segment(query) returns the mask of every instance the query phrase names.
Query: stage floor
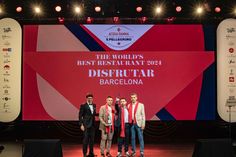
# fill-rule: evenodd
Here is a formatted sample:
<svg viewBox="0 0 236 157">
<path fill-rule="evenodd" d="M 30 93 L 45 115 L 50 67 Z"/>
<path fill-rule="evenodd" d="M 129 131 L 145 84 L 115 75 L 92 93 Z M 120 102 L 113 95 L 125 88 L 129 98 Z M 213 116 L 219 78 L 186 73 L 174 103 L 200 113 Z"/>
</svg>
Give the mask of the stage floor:
<svg viewBox="0 0 236 157">
<path fill-rule="evenodd" d="M 194 144 L 155 144 L 157 145 L 149 144 L 145 144 L 145 157 L 191 157 L 193 152 Z M 82 145 L 68 144 L 64 144 L 63 147 L 63 153 L 64 157 L 82 157 Z M 117 144 L 113 144 L 112 146 L 111 155 L 114 157 L 117 155 Z M 95 150 L 94 148 L 95 154 L 99 157 L 100 157 L 100 152 L 99 145 L 95 145 Z M 136 157 L 139 157 L 139 149 L 137 146 L 137 150 Z M 130 154 L 131 152 L 131 147 L 130 149 Z"/>
<path fill-rule="evenodd" d="M 191 157 L 192 155 L 194 144 L 145 144 L 145 157 Z M 18 142 L 12 143 L 14 142 L 2 143 L 0 141 L 0 145 L 4 145 L 5 149 L 1 152 L 0 153 L 0 157 L 22 157 L 22 144 Z M 82 157 L 82 145 L 80 144 L 68 143 L 64 143 L 62 144 L 63 150 L 63 157 Z M 111 153 L 113 157 L 117 156 L 117 144 L 113 144 L 112 146 Z M 99 145 L 97 144 L 94 149 L 95 153 L 98 157 L 100 157 L 100 152 Z M 137 146 L 137 152 L 136 157 L 139 157 L 139 149 Z"/>
</svg>

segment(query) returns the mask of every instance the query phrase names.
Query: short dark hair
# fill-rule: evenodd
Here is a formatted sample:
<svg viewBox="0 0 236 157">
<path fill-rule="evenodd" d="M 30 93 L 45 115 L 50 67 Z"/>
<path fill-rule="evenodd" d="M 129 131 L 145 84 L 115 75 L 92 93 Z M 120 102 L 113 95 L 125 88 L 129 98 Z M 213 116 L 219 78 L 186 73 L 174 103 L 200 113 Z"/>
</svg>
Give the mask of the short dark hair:
<svg viewBox="0 0 236 157">
<path fill-rule="evenodd" d="M 107 96 L 107 98 L 112 98 L 112 96 Z"/>
<path fill-rule="evenodd" d="M 122 97 L 121 97 L 120 100 L 123 100 L 121 99 L 126 100 L 126 98 Z"/>
<path fill-rule="evenodd" d="M 130 96 L 135 95 L 137 96 L 137 93 L 131 93 Z"/>
<path fill-rule="evenodd" d="M 86 96 L 86 98 L 91 97 L 93 98 L 93 94 L 91 93 L 87 93 Z"/>
</svg>

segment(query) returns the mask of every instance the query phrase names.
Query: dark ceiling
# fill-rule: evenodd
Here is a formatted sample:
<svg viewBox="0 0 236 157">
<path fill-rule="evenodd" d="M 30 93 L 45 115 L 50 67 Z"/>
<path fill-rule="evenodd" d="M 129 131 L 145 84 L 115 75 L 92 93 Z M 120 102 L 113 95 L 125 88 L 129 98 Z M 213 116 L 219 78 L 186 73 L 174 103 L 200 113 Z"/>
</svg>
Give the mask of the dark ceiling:
<svg viewBox="0 0 236 157">
<path fill-rule="evenodd" d="M 145 23 L 154 23 L 158 22 L 163 23 L 216 23 L 226 18 L 234 18 L 236 14 L 232 13 L 236 5 L 236 1 L 232 0 L 0 0 L 1 7 L 3 8 L 3 13 L 1 14 L 1 18 L 5 17 L 9 17 L 14 18 L 24 23 L 58 23 L 58 17 L 63 17 L 64 21 L 70 22 L 71 21 L 77 21 L 82 23 L 86 23 L 87 16 L 93 18 L 93 23 L 109 23 L 113 22 L 113 17 L 119 17 L 120 23 L 142 23 L 141 17 L 146 17 Z M 43 10 L 43 14 L 40 16 L 36 16 L 33 14 L 32 7 L 35 4 L 40 4 Z M 201 17 L 194 15 L 194 9 L 199 5 L 203 5 L 205 12 Z M 73 7 L 76 3 L 82 7 L 82 14 L 75 16 L 73 12 Z M 155 15 L 154 10 L 157 5 L 161 5 L 163 9 L 163 13 L 160 15 Z M 58 5 L 61 5 L 62 11 L 60 12 L 56 12 L 54 7 Z M 94 6 L 101 6 L 101 12 L 95 12 Z M 24 9 L 19 13 L 16 12 L 16 6 L 20 6 Z M 139 6 L 142 6 L 142 11 L 138 13 L 135 9 Z M 181 6 L 183 10 L 180 12 L 176 12 L 176 7 Z M 215 7 L 221 7 L 221 12 L 217 13 L 215 11 Z"/>
</svg>

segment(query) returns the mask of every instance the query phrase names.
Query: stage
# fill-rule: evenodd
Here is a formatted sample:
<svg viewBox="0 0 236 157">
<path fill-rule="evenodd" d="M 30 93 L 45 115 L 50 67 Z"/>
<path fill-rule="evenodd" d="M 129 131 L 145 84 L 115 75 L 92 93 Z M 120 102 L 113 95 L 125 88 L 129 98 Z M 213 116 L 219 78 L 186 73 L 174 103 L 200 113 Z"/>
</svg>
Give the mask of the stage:
<svg viewBox="0 0 236 157">
<path fill-rule="evenodd" d="M 145 147 L 145 157 L 191 157 L 192 155 L 194 144 L 156 144 L 158 145 L 150 144 L 146 144 Z M 70 144 L 64 144 L 63 147 L 63 153 L 64 157 L 82 157 L 82 145 Z M 117 145 L 113 143 L 111 152 L 112 156 L 116 156 L 117 154 Z M 99 156 L 97 157 L 100 157 L 100 152 L 99 145 L 96 145 L 95 148 L 95 154 Z M 137 151 L 136 156 L 139 157 L 139 149 L 137 149 Z M 130 154 L 131 152 L 131 147 L 130 149 Z"/>
<path fill-rule="evenodd" d="M 194 144 L 146 144 L 145 147 L 145 157 L 174 157 L 191 157 L 193 152 Z M 16 142 L 12 143 L 0 143 L 2 146 L 3 144 L 5 148 L 0 155 L 2 157 L 22 157 L 22 143 L 20 142 Z M 64 143 L 62 144 L 63 152 L 63 157 L 82 157 L 82 146 L 81 144 L 69 143 Z M 113 157 L 117 156 L 117 144 L 113 144 L 112 147 L 111 153 Z M 99 145 L 95 145 L 95 150 L 94 148 L 95 154 L 99 157 L 100 157 L 100 152 Z M 136 156 L 139 157 L 139 149 L 137 149 L 137 153 Z"/>
</svg>

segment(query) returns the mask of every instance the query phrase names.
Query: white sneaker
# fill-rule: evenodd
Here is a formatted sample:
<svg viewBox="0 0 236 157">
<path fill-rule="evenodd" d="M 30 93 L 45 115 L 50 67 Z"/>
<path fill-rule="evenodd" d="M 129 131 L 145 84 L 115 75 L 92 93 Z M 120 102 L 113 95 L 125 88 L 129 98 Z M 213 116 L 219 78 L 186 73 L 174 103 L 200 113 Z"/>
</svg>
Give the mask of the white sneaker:
<svg viewBox="0 0 236 157">
<path fill-rule="evenodd" d="M 128 151 L 124 154 L 126 154 L 126 157 L 130 157 L 130 155 Z"/>
<path fill-rule="evenodd" d="M 144 152 L 140 152 L 140 157 L 144 157 Z"/>
<path fill-rule="evenodd" d="M 121 157 L 122 156 L 121 152 L 118 152 L 116 157 Z"/>
</svg>

